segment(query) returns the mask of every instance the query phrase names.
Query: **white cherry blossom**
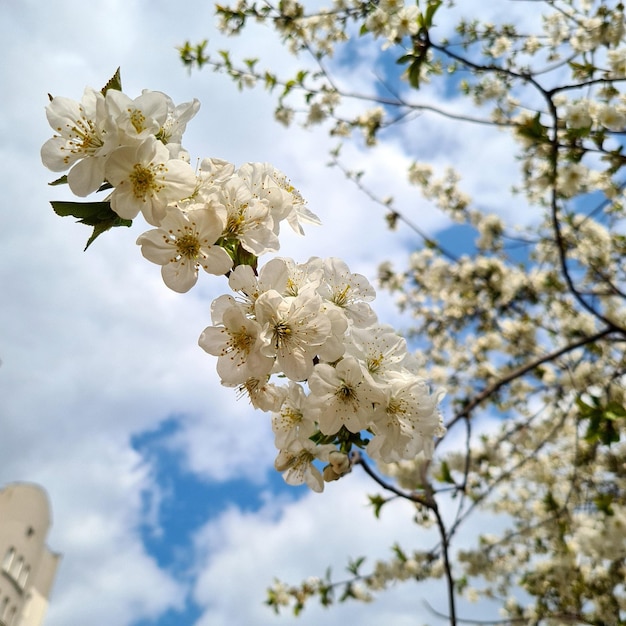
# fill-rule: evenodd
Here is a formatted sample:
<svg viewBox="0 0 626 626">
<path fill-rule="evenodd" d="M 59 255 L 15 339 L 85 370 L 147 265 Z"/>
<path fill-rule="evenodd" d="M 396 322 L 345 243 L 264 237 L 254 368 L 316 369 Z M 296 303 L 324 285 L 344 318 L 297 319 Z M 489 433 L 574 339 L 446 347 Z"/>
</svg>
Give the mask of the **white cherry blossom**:
<svg viewBox="0 0 626 626">
<path fill-rule="evenodd" d="M 314 491 L 320 493 L 324 488 L 324 483 L 322 475 L 317 467 L 313 463 L 317 460 L 328 461 L 329 454 L 335 450 L 334 445 L 316 445 L 312 441 L 295 439 L 287 449 L 280 450 L 275 461 L 275 467 L 279 472 L 283 472 L 283 477 L 288 484 L 296 486 L 306 483 Z"/>
<path fill-rule="evenodd" d="M 196 177 L 190 165 L 182 160 L 171 159 L 167 148 L 152 136 L 136 145 L 117 148 L 109 157 L 106 164 L 106 178 L 115 187 L 110 199 L 112 208 L 121 218 L 134 219 L 140 211 L 148 223 L 157 227 L 165 216 L 167 204 L 180 201 L 192 195 L 196 185 Z"/>
<path fill-rule="evenodd" d="M 219 202 L 227 209 L 227 220 L 224 232 L 224 237 L 237 240 L 248 251 L 258 256 L 266 253 L 278 251 L 279 247 L 279 242 L 274 230 L 274 222 L 269 205 L 261 199 L 255 197 L 252 191 L 243 179 L 234 176 L 217 188 L 216 193 Z"/>
<path fill-rule="evenodd" d="M 86 196 L 99 188 L 105 180 L 105 171 L 106 157 L 118 145 L 115 129 L 106 129 L 107 115 L 104 96 L 99 92 L 91 88 L 86 88 L 80 103 L 65 97 L 54 97 L 46 109 L 47 120 L 57 134 L 43 144 L 41 151 L 41 157 L 44 165 L 49 169 L 56 172 L 62 172 L 70 169 L 68 176 L 68 183 L 73 193 L 79 196 Z"/>
<path fill-rule="evenodd" d="M 203 205 L 188 205 L 185 212 L 177 206 L 168 207 L 159 227 L 142 234 L 137 240 L 137 244 L 141 246 L 142 255 L 152 262 L 162 266 L 162 277 L 167 286 L 177 292 L 184 293 L 196 284 L 200 267 L 208 273 L 218 275 L 226 274 L 232 268 L 232 260 L 226 251 L 215 244 L 221 234 L 224 224 L 224 217 L 220 206 L 214 207 Z"/>
<path fill-rule="evenodd" d="M 369 282 L 363 275 L 351 273 L 346 263 L 338 258 L 331 258 L 323 260 L 324 279 L 318 291 L 327 302 L 341 310 L 356 326 L 362 327 L 371 325 L 377 321 L 377 316 L 368 303 L 375 299 L 375 292 Z"/>
<path fill-rule="evenodd" d="M 274 359 L 263 354 L 261 348 L 263 344 L 260 336 L 261 327 L 257 322 L 246 317 L 243 311 L 236 303 L 220 315 L 222 326 L 209 326 L 204 330 L 199 339 L 199 344 L 207 353 L 218 356 L 217 371 L 224 384 L 244 384 L 247 380 L 254 378 L 260 380 L 264 379 L 270 372 L 274 363 Z"/>
<path fill-rule="evenodd" d="M 365 378 L 361 366 L 355 358 L 348 356 L 339 361 L 334 367 L 327 364 L 317 364 L 308 380 L 311 393 L 308 398 L 307 411 L 319 424 L 321 432 L 328 435 L 333 435 L 343 427 L 353 433 L 357 433 L 369 426 L 376 416 L 383 398 L 382 393 Z"/>
<path fill-rule="evenodd" d="M 166 121 L 168 112 L 168 103 L 167 96 L 160 92 L 146 90 L 138 97 L 133 99 L 121 91 L 110 88 L 105 95 L 108 117 L 108 125 L 120 134 L 120 144 L 125 145 L 140 142 L 151 136 L 156 136 Z"/>
<path fill-rule="evenodd" d="M 269 290 L 258 297 L 255 308 L 257 320 L 263 327 L 262 337 L 265 344 L 261 351 L 268 356 L 275 356 L 280 369 L 290 379 L 296 381 L 307 380 L 313 369 L 314 359 L 318 349 L 330 336 L 332 329 L 331 322 L 321 309 L 321 297 L 314 293 L 304 293 L 292 298 L 285 298 L 274 290 Z"/>
<path fill-rule="evenodd" d="M 275 435 L 275 444 L 278 449 L 288 448 L 296 439 L 304 441 L 308 440 L 316 431 L 315 423 L 306 416 L 304 412 L 304 407 L 306 399 L 306 395 L 301 384 L 291 381 L 289 382 L 287 395 L 279 411 L 272 414 L 272 428 Z"/>
</svg>

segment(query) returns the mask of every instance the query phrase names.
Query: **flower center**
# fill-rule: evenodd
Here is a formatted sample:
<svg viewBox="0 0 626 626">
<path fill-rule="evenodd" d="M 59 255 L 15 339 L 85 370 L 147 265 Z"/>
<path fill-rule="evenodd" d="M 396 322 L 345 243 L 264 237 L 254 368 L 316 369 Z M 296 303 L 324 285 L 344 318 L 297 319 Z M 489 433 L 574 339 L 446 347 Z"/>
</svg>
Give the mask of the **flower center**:
<svg viewBox="0 0 626 626">
<path fill-rule="evenodd" d="M 284 345 L 291 338 L 292 332 L 291 328 L 288 323 L 284 321 L 281 321 L 275 324 L 273 334 L 274 343 L 277 349 L 280 345 Z"/>
<path fill-rule="evenodd" d="M 293 427 L 299 424 L 303 421 L 303 414 L 291 407 L 287 406 L 282 408 L 280 414 L 281 421 L 289 427 Z"/>
<path fill-rule="evenodd" d="M 142 199 L 151 191 L 158 191 L 160 187 L 157 185 L 154 171 L 137 163 L 135 164 L 132 172 L 129 177 L 132 185 L 135 198 Z"/>
<path fill-rule="evenodd" d="M 384 361 L 384 358 L 382 354 L 380 354 L 376 357 L 372 357 L 367 360 L 367 368 L 370 373 L 376 373 L 381 367 Z"/>
<path fill-rule="evenodd" d="M 129 110 L 130 121 L 133 126 L 139 135 L 145 128 L 145 122 L 146 118 L 140 110 L 134 109 L 133 111 Z"/>
<path fill-rule="evenodd" d="M 407 404 L 405 400 L 399 399 L 391 399 L 386 408 L 386 412 L 388 416 L 393 417 L 403 416 L 407 414 Z"/>
<path fill-rule="evenodd" d="M 333 295 L 333 303 L 340 307 L 345 307 L 348 302 L 348 294 L 351 288 L 348 284 L 342 290 L 338 292 Z"/>
<path fill-rule="evenodd" d="M 341 402 L 354 405 L 358 404 L 358 399 L 356 394 L 355 389 L 348 385 L 344 382 L 336 389 L 335 395 Z"/>
<path fill-rule="evenodd" d="M 246 330 L 244 326 L 238 331 L 231 333 L 230 346 L 231 350 L 247 354 L 249 354 L 254 344 L 255 340 Z"/>
<path fill-rule="evenodd" d="M 188 232 L 176 240 L 177 251 L 180 256 L 192 260 L 198 258 L 200 251 L 200 243 L 196 235 Z"/>
<path fill-rule="evenodd" d="M 242 204 L 236 212 L 229 213 L 226 225 L 225 232 L 232 236 L 236 236 L 241 234 L 244 232 L 246 221 L 245 211 L 248 207 L 248 204 Z"/>
<path fill-rule="evenodd" d="M 93 121 L 85 117 L 76 120 L 74 126 L 69 127 L 69 139 L 68 143 L 72 154 L 93 154 L 104 145 L 102 140 L 97 132 Z"/>
</svg>

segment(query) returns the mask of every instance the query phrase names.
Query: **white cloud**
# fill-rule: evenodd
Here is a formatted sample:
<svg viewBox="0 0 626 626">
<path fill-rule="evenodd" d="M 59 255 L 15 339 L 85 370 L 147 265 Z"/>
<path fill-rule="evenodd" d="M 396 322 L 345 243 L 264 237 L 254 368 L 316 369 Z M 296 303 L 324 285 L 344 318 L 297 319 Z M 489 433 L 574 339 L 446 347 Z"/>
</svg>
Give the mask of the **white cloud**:
<svg viewBox="0 0 626 626">
<path fill-rule="evenodd" d="M 275 577 L 288 584 L 297 585 L 310 576 L 323 577 L 328 566 L 332 567 L 333 581 L 350 578 L 345 569 L 351 557 L 368 556 L 361 571 L 368 572 L 377 559 L 389 559 L 392 555 L 391 546 L 397 542 L 405 551 L 430 549 L 437 545 L 437 531 L 433 528 L 427 529 L 413 524 L 414 509 L 407 501 L 396 501 L 385 506 L 378 521 L 367 503 L 366 493 L 379 493 L 379 488 L 356 469 L 353 474 L 327 486 L 323 495 L 308 493 L 301 500 L 275 499 L 268 493 L 265 506 L 258 512 L 246 512 L 233 507 L 202 528 L 196 538 L 199 571 L 193 597 L 204 613 L 194 626 L 222 626 L 233 622 L 266 626 L 292 623 L 288 608 L 278 617 L 265 605 L 266 589 L 271 586 Z M 350 601 L 325 609 L 313 598 L 296 623 L 302 626 L 342 626 L 347 620 L 367 626 L 386 624 L 412 625 L 421 623 L 444 624 L 449 622 L 435 618 L 428 606 L 446 615 L 447 597 L 444 579 L 420 583 L 409 581 L 397 584 L 379 595 L 373 605 Z M 478 608 L 463 601 L 458 604 L 464 617 L 497 618 L 493 607 L 483 604 Z M 484 526 L 486 520 L 476 516 L 463 533 L 464 543 L 469 543 Z M 442 515 L 450 520 L 454 514 L 456 503 L 444 500 L 441 504 Z M 501 523 L 488 520 L 492 527 Z"/>
<path fill-rule="evenodd" d="M 51 548 L 62 552 L 47 623 L 51 626 L 76 623 L 103 624 L 107 623 L 128 624 L 143 617 L 156 617 L 167 609 L 184 606 L 186 588 L 161 569 L 153 558 L 147 554 L 140 537 L 140 528 L 143 523 L 143 493 L 154 488 L 150 469 L 137 454 L 104 433 L 90 441 L 74 441 L 62 448 L 67 462 L 63 463 L 51 453 L 44 459 L 39 459 L 30 477 L 48 489 L 53 509 L 53 525 L 49 540 Z M 59 451 L 61 445 L 49 446 Z"/>
<path fill-rule="evenodd" d="M 410 506 L 403 502 L 383 512 L 381 521 L 376 521 L 371 511 L 367 509 L 363 492 L 366 482 L 356 475 L 327 486 L 323 495 L 309 493 L 300 501 L 274 501 L 270 498 L 263 509 L 256 513 L 246 513 L 234 508 L 224 512 L 216 522 L 207 524 L 197 536 L 198 555 L 206 555 L 206 562 L 195 586 L 194 599 L 206 610 L 196 626 L 220 625 L 228 623 L 230 616 L 237 615 L 237 622 L 260 625 L 281 623 L 264 603 L 266 590 L 275 576 L 287 583 L 297 584 L 309 576 L 322 576 L 330 564 L 337 579 L 343 579 L 348 559 L 366 554 L 373 559 L 388 555 L 393 541 L 415 546 L 419 545 L 418 533 L 405 521 L 411 517 Z M 339 624 L 345 619 L 345 607 L 322 612 L 314 600 L 298 621 L 303 626 L 322 622 L 328 625 Z M 353 605 L 350 611 L 353 620 L 372 625 L 379 607 Z"/>
</svg>

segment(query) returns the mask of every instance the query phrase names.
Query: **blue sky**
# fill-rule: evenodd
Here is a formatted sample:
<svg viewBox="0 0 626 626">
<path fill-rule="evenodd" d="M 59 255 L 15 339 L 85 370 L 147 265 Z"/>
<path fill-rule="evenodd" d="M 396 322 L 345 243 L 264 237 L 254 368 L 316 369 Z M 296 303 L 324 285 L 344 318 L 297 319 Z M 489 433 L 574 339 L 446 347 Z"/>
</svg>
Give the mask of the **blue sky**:
<svg viewBox="0 0 626 626">
<path fill-rule="evenodd" d="M 373 486 L 358 472 L 328 487 L 323 496 L 285 486 L 271 466 L 275 455 L 268 415 L 255 412 L 218 383 L 214 361 L 197 347 L 197 338 L 209 321 L 209 302 L 227 289 L 218 277 L 203 276 L 198 288 L 183 296 L 165 289 L 157 267 L 142 260 L 135 242 L 142 225 L 105 234 L 84 254 L 87 228 L 52 214 L 49 199 L 70 199 L 67 189 L 46 186 L 56 176 L 41 166 L 38 149 L 51 134 L 44 114 L 48 93 L 79 99 L 85 86 L 101 87 L 119 65 L 125 92 L 137 96 L 143 88 L 165 91 L 178 103 L 197 97 L 203 103 L 183 142 L 194 158 L 216 156 L 236 162 L 269 161 L 289 176 L 324 223 L 301 238 L 285 231 L 280 254 L 304 261 L 310 256 L 341 256 L 353 270 L 374 280 L 378 263 L 390 258 L 400 265 L 418 239 L 406 227 L 393 234 L 385 230 L 382 212 L 325 163 L 333 141 L 297 126 L 287 130 L 273 121 L 271 97 L 259 90 L 241 93 L 225 78 L 209 71 L 188 74 L 177 59 L 176 45 L 209 38 L 212 50 L 230 46 L 242 58 L 262 54 L 267 66 L 294 68 L 294 62 L 265 28 L 254 28 L 246 35 L 226 42 L 215 31 L 212 4 L 195 0 L 182 3 L 129 0 L 58 0 L 53 3 L 0 1 L 2 112 L 0 119 L 1 183 L 4 197 L 0 235 L 5 260 L 0 269 L 3 300 L 0 310 L 0 484 L 33 480 L 48 489 L 54 515 L 49 547 L 63 553 L 46 624 L 50 626 L 206 626 L 296 623 L 289 615 L 278 618 L 263 605 L 264 591 L 275 575 L 292 582 L 323 573 L 330 563 L 339 572 L 351 556 L 385 557 L 396 539 L 409 549 L 433 540 L 431 532 L 413 528 L 410 511 L 400 503 L 376 522 L 365 504 Z M 441 120 L 431 119 L 414 135 L 400 133 L 371 153 L 353 145 L 343 153 L 355 169 L 367 170 L 365 181 L 381 196 L 391 192 L 423 230 L 459 243 L 459 231 L 405 183 L 406 169 L 415 154 L 439 167 L 451 163 L 468 172 L 468 192 L 480 192 L 486 206 L 504 214 L 518 207 L 503 203 L 501 190 L 514 179 L 515 165 L 506 135 L 469 128 L 463 136 Z M 339 625 L 348 618 L 365 626 L 414 624 L 416 617 L 434 622 L 410 586 L 399 586 L 372 606 L 349 605 L 327 612 L 311 606 L 297 623 Z M 382 321 L 400 325 L 404 322 L 382 292 L 374 305 Z M 497 184 L 476 158 L 474 145 L 501 163 Z M 445 610 L 440 585 L 419 593 Z M 373 85 L 365 56 L 360 82 Z M 428 89 L 421 97 L 437 103 L 443 95 Z"/>
</svg>

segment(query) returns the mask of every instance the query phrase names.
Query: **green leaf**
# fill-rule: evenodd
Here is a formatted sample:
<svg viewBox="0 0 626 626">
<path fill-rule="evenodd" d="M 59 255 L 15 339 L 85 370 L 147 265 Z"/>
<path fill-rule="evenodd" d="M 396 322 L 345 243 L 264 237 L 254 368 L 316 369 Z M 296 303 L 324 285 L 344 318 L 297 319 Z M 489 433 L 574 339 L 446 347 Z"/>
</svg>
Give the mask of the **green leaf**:
<svg viewBox="0 0 626 626">
<path fill-rule="evenodd" d="M 365 561 L 366 557 L 357 557 L 359 558 L 350 561 L 347 567 L 347 571 L 355 576 L 359 576 L 359 570 L 361 566 Z"/>
<path fill-rule="evenodd" d="M 429 2 L 424 16 L 423 25 L 426 28 L 431 28 L 433 20 L 435 14 L 441 5 L 443 0 L 431 0 Z"/>
<path fill-rule="evenodd" d="M 408 71 L 409 84 L 413 87 L 419 89 L 421 68 L 422 62 L 422 57 L 416 58 L 409 68 Z"/>
<path fill-rule="evenodd" d="M 585 440 L 590 443 L 594 443 L 598 442 L 609 446 L 613 443 L 620 442 L 620 426 L 617 420 L 626 418 L 626 407 L 617 402 L 613 401 L 603 404 L 602 399 L 597 396 L 586 394 L 590 399 L 591 405 L 580 396 L 576 398 L 576 403 L 580 413 L 579 420 L 588 420 L 587 429 L 584 436 Z"/>
<path fill-rule="evenodd" d="M 416 58 L 414 54 L 411 53 L 403 55 L 396 60 L 396 64 L 404 64 L 415 59 Z"/>
<path fill-rule="evenodd" d="M 598 510 L 605 513 L 607 515 L 613 515 L 614 512 L 611 506 L 613 502 L 614 498 L 613 494 L 609 493 L 598 493 L 593 501 Z"/>
<path fill-rule="evenodd" d="M 381 510 L 383 506 L 387 501 L 386 499 L 379 495 L 375 495 L 373 496 L 369 495 L 368 498 L 374 510 L 374 514 L 377 519 L 379 519 Z"/>
<path fill-rule="evenodd" d="M 78 218 L 84 223 L 91 225 L 112 214 L 117 215 L 111 210 L 109 201 L 95 202 L 78 202 L 52 201 L 51 204 L 56 214 L 63 217 L 68 216 L 72 216 Z"/>
<path fill-rule="evenodd" d="M 353 589 L 352 584 L 348 583 L 349 584 L 346 584 L 343 592 L 338 601 L 342 603 L 349 599 L 356 597 L 354 592 Z"/>
<path fill-rule="evenodd" d="M 51 204 L 56 214 L 63 217 L 70 216 L 77 218 L 78 222 L 93 227 L 93 231 L 86 244 L 84 251 L 88 248 L 99 235 L 114 227 L 124 226 L 128 227 L 132 225 L 132 220 L 124 219 L 118 216 L 110 207 L 110 202 L 105 201 L 101 202 L 76 202 L 52 201 Z"/>
<path fill-rule="evenodd" d="M 219 50 L 218 53 L 222 58 L 223 60 L 224 66 L 227 70 L 232 68 L 232 63 L 230 59 L 229 52 L 226 50 Z"/>
<path fill-rule="evenodd" d="M 408 558 L 404 551 L 403 551 L 398 543 L 396 543 L 392 546 L 392 550 L 400 561 L 404 563 L 408 560 Z"/>
<path fill-rule="evenodd" d="M 118 216 L 115 219 L 107 221 L 104 221 L 94 225 L 92 234 L 89 238 L 87 242 L 83 251 L 86 251 L 89 246 L 93 243 L 98 236 L 114 227 L 124 226 L 129 227 L 132 225 L 132 221 L 123 219 Z"/>
<path fill-rule="evenodd" d="M 604 415 L 607 419 L 614 420 L 626 417 L 626 407 L 615 401 L 612 401 L 607 404 Z"/>
<path fill-rule="evenodd" d="M 547 128 L 540 123 L 541 114 L 537 113 L 533 118 L 526 121 L 517 127 L 517 133 L 523 137 L 538 142 L 544 142 L 548 141 L 548 137 Z"/>
<path fill-rule="evenodd" d="M 57 186 L 63 184 L 67 184 L 68 180 L 67 179 L 67 175 L 64 175 L 59 178 L 49 183 L 48 182 L 49 186 Z"/>
<path fill-rule="evenodd" d="M 265 72 L 265 87 L 270 91 L 276 86 L 277 82 L 276 76 L 267 72 Z"/>
<path fill-rule="evenodd" d="M 437 478 L 440 481 L 445 483 L 456 484 L 450 470 L 448 463 L 444 460 L 441 464 L 441 470 Z"/>
<path fill-rule="evenodd" d="M 102 89 L 101 91 L 103 95 L 106 95 L 106 92 L 111 89 L 113 90 L 122 91 L 120 68 L 119 66 L 111 78 Z"/>
</svg>

